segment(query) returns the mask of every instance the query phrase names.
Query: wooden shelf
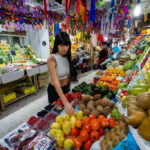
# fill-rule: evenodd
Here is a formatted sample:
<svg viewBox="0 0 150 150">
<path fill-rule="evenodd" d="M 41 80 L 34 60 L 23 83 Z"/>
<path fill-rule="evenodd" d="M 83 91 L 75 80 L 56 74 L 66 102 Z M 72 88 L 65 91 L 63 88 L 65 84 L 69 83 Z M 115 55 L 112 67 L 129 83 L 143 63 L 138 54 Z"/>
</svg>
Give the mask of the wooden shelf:
<svg viewBox="0 0 150 150">
<path fill-rule="evenodd" d="M 17 94 L 16 98 L 17 96 L 17 98 L 3 105 L 5 105 L 6 106 L 11 104 L 23 98 L 33 94 L 37 92 L 36 91 L 28 94 L 19 94 L 21 93 Z"/>
</svg>

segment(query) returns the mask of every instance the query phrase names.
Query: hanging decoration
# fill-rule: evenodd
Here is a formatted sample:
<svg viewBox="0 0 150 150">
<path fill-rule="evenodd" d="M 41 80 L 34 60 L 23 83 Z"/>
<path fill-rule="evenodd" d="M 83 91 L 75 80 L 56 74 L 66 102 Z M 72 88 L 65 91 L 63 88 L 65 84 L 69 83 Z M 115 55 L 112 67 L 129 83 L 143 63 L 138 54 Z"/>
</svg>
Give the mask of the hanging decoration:
<svg viewBox="0 0 150 150">
<path fill-rule="evenodd" d="M 79 14 L 80 10 L 81 1 L 80 0 L 76 0 L 76 13 Z"/>
<path fill-rule="evenodd" d="M 95 19 L 95 0 L 91 0 L 91 4 L 90 13 L 90 21 L 93 21 L 94 23 Z"/>
<path fill-rule="evenodd" d="M 66 15 L 68 15 L 69 7 L 70 9 L 71 0 L 65 0 L 66 13 Z"/>
<path fill-rule="evenodd" d="M 47 17 L 47 4 L 46 0 L 43 0 L 43 8 L 45 16 Z"/>
</svg>

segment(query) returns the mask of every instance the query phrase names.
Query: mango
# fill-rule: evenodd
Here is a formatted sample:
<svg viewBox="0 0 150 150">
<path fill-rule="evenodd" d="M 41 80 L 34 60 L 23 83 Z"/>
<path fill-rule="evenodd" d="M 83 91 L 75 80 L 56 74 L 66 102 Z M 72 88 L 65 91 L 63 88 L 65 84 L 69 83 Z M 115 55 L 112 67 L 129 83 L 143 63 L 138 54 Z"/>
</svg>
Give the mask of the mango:
<svg viewBox="0 0 150 150">
<path fill-rule="evenodd" d="M 67 150 L 74 150 L 74 142 L 70 139 L 66 139 L 64 143 L 64 149 Z"/>
<path fill-rule="evenodd" d="M 63 121 L 62 128 L 62 129 L 65 135 L 70 135 L 71 127 L 69 121 L 65 121 L 64 123 Z"/>
<path fill-rule="evenodd" d="M 79 119 L 82 120 L 83 118 L 83 113 L 80 109 L 80 111 L 78 111 L 76 115 L 76 119 L 79 120 Z"/>
<path fill-rule="evenodd" d="M 70 117 L 69 114 L 64 114 L 62 117 L 64 121 L 69 121 Z"/>
<path fill-rule="evenodd" d="M 57 146 L 61 147 L 62 149 L 64 145 L 64 136 L 62 134 L 58 134 L 57 137 L 57 141 L 56 139 L 57 143 Z"/>
<path fill-rule="evenodd" d="M 51 124 L 51 129 L 61 129 L 61 127 L 59 123 L 55 122 Z"/>
<path fill-rule="evenodd" d="M 56 138 L 58 134 L 62 134 L 60 135 L 64 136 L 64 134 L 62 130 L 58 129 L 51 129 L 49 132 L 51 136 L 51 137 Z"/>
<path fill-rule="evenodd" d="M 62 126 L 63 120 L 63 119 L 60 115 L 56 117 L 56 122 L 60 124 L 60 126 Z"/>
<path fill-rule="evenodd" d="M 70 122 L 69 120 L 71 128 L 74 128 L 75 126 L 76 119 L 73 115 L 70 119 Z"/>
</svg>

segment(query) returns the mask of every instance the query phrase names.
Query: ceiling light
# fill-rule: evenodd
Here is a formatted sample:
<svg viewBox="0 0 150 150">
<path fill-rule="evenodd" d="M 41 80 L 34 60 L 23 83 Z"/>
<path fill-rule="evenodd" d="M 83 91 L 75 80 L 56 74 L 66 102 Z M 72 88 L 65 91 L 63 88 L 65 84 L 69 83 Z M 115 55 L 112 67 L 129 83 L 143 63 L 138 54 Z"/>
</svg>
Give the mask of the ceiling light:
<svg viewBox="0 0 150 150">
<path fill-rule="evenodd" d="M 136 18 L 137 17 L 141 14 L 141 9 L 140 5 L 138 5 L 134 8 L 133 13 L 133 14 Z"/>
<path fill-rule="evenodd" d="M 107 35 L 106 37 L 105 35 L 104 40 L 107 41 L 108 39 Z"/>
<path fill-rule="evenodd" d="M 32 6 L 30 7 L 35 7 L 35 5 L 28 3 L 24 3 L 27 5 Z"/>
</svg>

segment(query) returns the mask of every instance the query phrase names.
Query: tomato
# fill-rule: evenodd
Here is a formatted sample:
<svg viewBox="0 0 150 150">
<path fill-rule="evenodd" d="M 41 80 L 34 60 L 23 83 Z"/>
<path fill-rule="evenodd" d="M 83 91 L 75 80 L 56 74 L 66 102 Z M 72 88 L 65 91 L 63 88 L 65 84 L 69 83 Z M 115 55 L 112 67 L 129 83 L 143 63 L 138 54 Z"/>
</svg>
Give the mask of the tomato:
<svg viewBox="0 0 150 150">
<path fill-rule="evenodd" d="M 97 119 L 94 119 L 90 121 L 90 123 L 92 130 L 99 130 L 100 126 L 100 125 Z"/>
<path fill-rule="evenodd" d="M 76 128 L 72 128 L 71 131 L 71 135 L 75 137 L 77 137 L 79 134 L 79 130 Z"/>
<path fill-rule="evenodd" d="M 89 135 L 87 131 L 83 130 L 80 132 L 80 139 L 82 142 L 86 142 L 89 138 Z"/>
<path fill-rule="evenodd" d="M 99 133 L 100 137 L 104 135 L 104 129 L 101 127 L 100 126 Z"/>
<path fill-rule="evenodd" d="M 88 117 L 86 117 L 82 120 L 84 121 L 84 125 L 91 123 L 90 122 L 90 118 Z"/>
<path fill-rule="evenodd" d="M 95 141 L 99 140 L 100 136 L 98 131 L 92 131 L 90 135 L 90 138 L 93 140 L 91 141 Z"/>
<path fill-rule="evenodd" d="M 108 125 L 108 119 L 106 118 L 102 119 L 101 118 L 100 123 L 101 127 L 106 128 Z"/>
<path fill-rule="evenodd" d="M 82 127 L 82 121 L 80 120 L 76 120 L 75 127 L 80 128 Z"/>
<path fill-rule="evenodd" d="M 83 126 L 83 130 L 87 131 L 88 132 L 92 131 L 91 130 L 91 125 L 89 124 L 87 124 Z"/>
<path fill-rule="evenodd" d="M 96 116 L 94 114 L 90 114 L 89 118 L 90 116 L 90 119 L 96 119 Z"/>
<path fill-rule="evenodd" d="M 108 119 L 109 126 L 110 128 L 114 128 L 117 124 L 114 118 L 113 119 L 112 117 Z"/>
<path fill-rule="evenodd" d="M 82 141 L 78 138 L 74 138 L 73 141 L 76 149 L 80 149 L 82 146 Z"/>
<path fill-rule="evenodd" d="M 90 149 L 92 145 L 92 140 L 90 138 L 88 141 L 84 143 L 84 150 L 90 150 Z"/>
</svg>

